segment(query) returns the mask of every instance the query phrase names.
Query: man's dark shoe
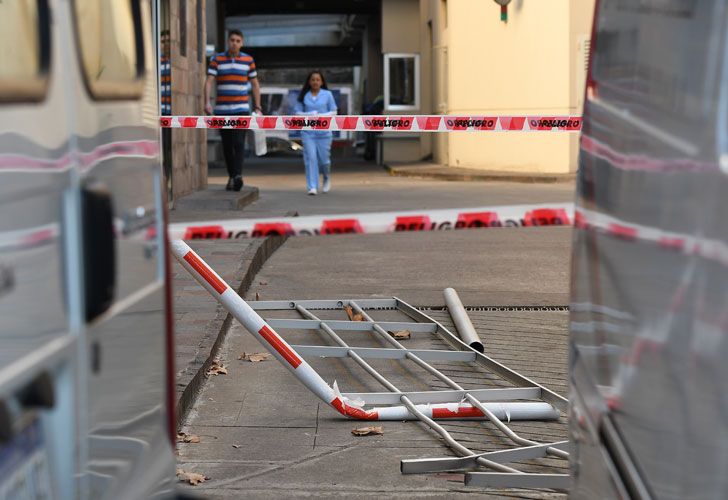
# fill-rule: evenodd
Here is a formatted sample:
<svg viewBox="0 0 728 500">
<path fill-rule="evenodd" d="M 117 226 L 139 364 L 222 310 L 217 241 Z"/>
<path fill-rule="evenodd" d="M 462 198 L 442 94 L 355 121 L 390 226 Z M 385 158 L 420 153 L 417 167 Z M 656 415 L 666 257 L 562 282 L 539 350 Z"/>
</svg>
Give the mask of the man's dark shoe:
<svg viewBox="0 0 728 500">
<path fill-rule="evenodd" d="M 233 185 L 232 189 L 235 191 L 240 191 L 243 186 L 243 180 L 241 176 L 236 176 L 233 180 Z"/>
<path fill-rule="evenodd" d="M 234 178 L 230 177 L 225 187 L 226 191 L 230 191 L 233 190 L 233 179 Z"/>
</svg>

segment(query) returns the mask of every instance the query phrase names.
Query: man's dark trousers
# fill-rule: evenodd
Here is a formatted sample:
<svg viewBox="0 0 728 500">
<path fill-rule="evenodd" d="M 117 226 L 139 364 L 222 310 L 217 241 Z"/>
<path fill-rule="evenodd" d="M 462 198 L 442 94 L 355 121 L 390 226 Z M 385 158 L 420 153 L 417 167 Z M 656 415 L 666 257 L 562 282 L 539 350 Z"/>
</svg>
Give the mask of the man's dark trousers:
<svg viewBox="0 0 728 500">
<path fill-rule="evenodd" d="M 221 129 L 220 132 L 222 140 L 223 150 L 226 165 L 229 177 L 234 178 L 242 175 L 242 169 L 244 157 L 245 139 L 247 130 L 243 129 Z"/>
</svg>

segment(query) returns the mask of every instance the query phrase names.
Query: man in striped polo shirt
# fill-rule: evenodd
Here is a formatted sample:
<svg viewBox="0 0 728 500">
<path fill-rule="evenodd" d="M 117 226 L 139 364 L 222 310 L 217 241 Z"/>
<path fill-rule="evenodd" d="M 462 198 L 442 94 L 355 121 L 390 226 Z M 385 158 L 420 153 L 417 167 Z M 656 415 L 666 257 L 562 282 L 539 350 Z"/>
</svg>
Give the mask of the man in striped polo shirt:
<svg viewBox="0 0 728 500">
<path fill-rule="evenodd" d="M 161 32 L 160 39 L 161 52 L 160 65 L 160 89 L 161 115 L 166 116 L 171 116 L 171 64 L 169 56 L 170 52 L 170 33 L 168 29 Z"/>
<path fill-rule="evenodd" d="M 160 113 L 163 117 L 172 115 L 171 104 L 171 71 L 170 48 L 170 34 L 169 30 L 163 30 L 160 35 Z M 161 128 L 162 142 L 162 159 L 164 175 L 164 180 L 167 190 L 168 201 L 172 200 L 172 128 Z"/>
<path fill-rule="evenodd" d="M 242 115 L 249 115 L 253 111 L 260 112 L 260 90 L 255 63 L 251 56 L 240 51 L 244 43 L 243 33 L 238 30 L 231 30 L 229 34 L 227 51 L 214 55 L 210 62 L 205 87 L 205 110 L 208 114 L 237 116 Z M 242 170 L 246 130 L 232 129 L 220 129 L 224 155 L 229 177 L 226 189 L 239 191 L 243 185 Z M 217 94 L 214 110 L 210 99 L 213 82 L 217 82 Z M 251 107 L 250 96 L 251 92 L 254 106 Z"/>
</svg>

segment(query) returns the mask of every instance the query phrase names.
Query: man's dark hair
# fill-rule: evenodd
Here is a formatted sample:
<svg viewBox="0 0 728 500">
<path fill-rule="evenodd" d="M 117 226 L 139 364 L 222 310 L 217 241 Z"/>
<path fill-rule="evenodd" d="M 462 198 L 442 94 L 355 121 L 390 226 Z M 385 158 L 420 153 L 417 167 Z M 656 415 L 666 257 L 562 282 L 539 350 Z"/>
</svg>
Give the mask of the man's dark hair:
<svg viewBox="0 0 728 500">
<path fill-rule="evenodd" d="M 160 36 L 161 37 L 166 35 L 167 36 L 171 35 L 170 34 L 170 31 L 165 29 L 166 30 L 161 31 Z"/>
<path fill-rule="evenodd" d="M 233 29 L 229 31 L 228 38 L 229 38 L 233 35 L 237 35 L 244 39 L 244 35 L 243 35 L 242 31 L 241 31 L 237 29 Z"/>
</svg>

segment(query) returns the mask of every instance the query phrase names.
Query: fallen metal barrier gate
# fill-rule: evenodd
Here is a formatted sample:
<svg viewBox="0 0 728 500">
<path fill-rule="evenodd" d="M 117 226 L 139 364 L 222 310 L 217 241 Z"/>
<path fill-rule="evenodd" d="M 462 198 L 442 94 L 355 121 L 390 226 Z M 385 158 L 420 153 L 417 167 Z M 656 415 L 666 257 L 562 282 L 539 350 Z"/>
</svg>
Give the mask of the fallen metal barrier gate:
<svg viewBox="0 0 728 500">
<path fill-rule="evenodd" d="M 438 434 L 459 457 L 433 458 L 401 461 L 401 469 L 404 474 L 473 469 L 484 467 L 498 472 L 466 472 L 465 484 L 476 486 L 568 489 L 569 474 L 527 474 L 505 464 L 515 461 L 548 456 L 568 459 L 567 442 L 540 443 L 520 437 L 502 420 L 555 420 L 567 411 L 568 402 L 565 398 L 472 348 L 424 313 L 397 298 L 348 300 L 259 301 L 248 304 L 232 289 L 182 240 L 171 242 L 172 253 L 185 269 L 210 293 L 284 366 L 310 391 L 342 415 L 359 420 L 419 420 Z M 390 392 L 340 393 L 335 381 L 331 387 L 302 357 L 350 358 Z M 478 454 L 461 444 L 435 420 L 488 420 L 520 447 Z M 409 360 L 447 386 L 446 390 L 418 391 L 402 391 L 370 365 L 367 359 Z M 474 389 L 466 389 L 428 362 L 449 361 L 472 363 L 516 387 Z M 455 350 L 408 349 L 387 332 L 405 330 L 415 335 L 432 334 Z M 338 346 L 289 345 L 274 329 L 319 330 Z M 336 331 L 369 331 L 392 348 L 353 347 L 347 344 Z M 404 322 L 374 321 L 367 310 L 396 309 L 413 320 Z M 357 319 L 352 321 L 321 320 L 312 310 L 346 309 Z M 304 319 L 273 319 L 266 322 L 257 312 L 264 310 L 296 311 Z M 367 405 L 388 405 L 366 409 Z"/>
</svg>

